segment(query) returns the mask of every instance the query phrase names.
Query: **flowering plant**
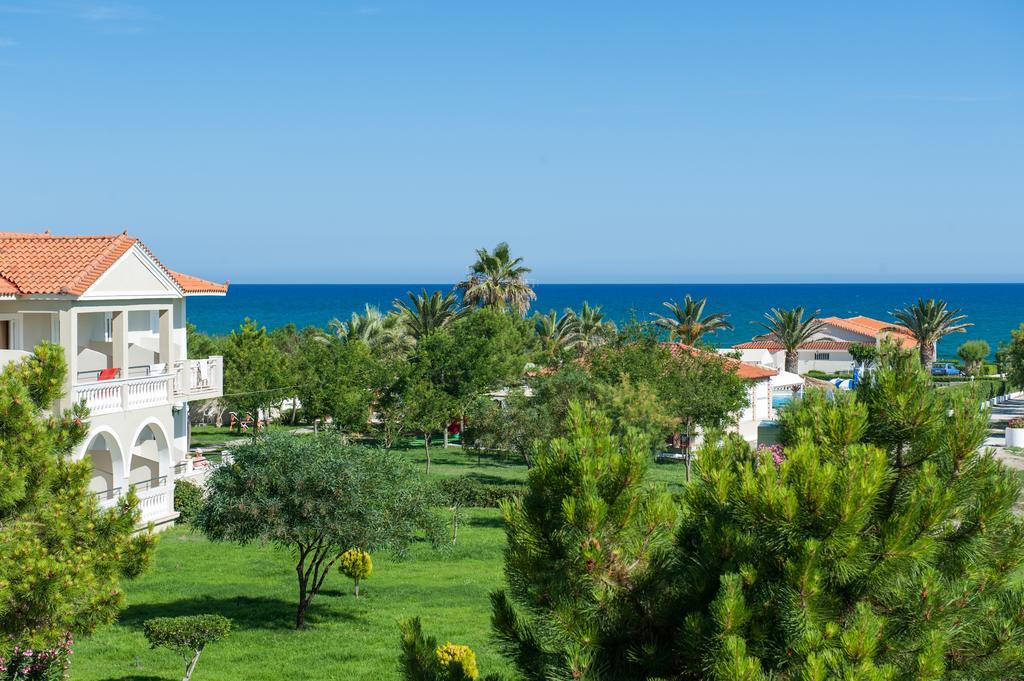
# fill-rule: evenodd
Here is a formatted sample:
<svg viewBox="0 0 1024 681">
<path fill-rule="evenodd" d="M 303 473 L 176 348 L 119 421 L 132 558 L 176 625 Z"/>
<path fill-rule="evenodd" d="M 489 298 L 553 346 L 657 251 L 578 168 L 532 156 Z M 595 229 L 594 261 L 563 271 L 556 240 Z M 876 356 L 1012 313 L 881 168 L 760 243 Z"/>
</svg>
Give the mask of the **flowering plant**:
<svg viewBox="0 0 1024 681">
<path fill-rule="evenodd" d="M 1014 429 L 1024 429 L 1024 417 L 1017 417 L 1012 419 L 1008 421 L 1007 427 Z"/>
<path fill-rule="evenodd" d="M 56 681 L 68 678 L 70 671 L 70 657 L 72 653 L 73 639 L 69 632 L 57 646 L 47 649 L 36 649 L 16 643 L 7 651 L 0 653 L 0 681 Z"/>
<path fill-rule="evenodd" d="M 771 445 L 759 444 L 757 448 L 759 453 L 764 452 L 770 453 L 772 460 L 776 465 L 780 465 L 785 460 L 784 447 L 780 444 L 773 444 Z"/>
</svg>

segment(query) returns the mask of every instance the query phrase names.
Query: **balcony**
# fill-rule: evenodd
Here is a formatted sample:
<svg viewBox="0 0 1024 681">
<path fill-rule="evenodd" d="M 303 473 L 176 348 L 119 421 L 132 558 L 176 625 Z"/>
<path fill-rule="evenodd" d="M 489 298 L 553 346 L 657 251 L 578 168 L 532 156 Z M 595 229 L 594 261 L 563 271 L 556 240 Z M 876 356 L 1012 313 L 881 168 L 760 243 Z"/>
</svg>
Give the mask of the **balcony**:
<svg viewBox="0 0 1024 681">
<path fill-rule="evenodd" d="M 84 401 L 93 416 L 137 409 L 162 406 L 171 404 L 173 395 L 174 374 L 164 373 L 149 376 L 95 381 L 76 384 L 73 389 L 73 401 L 77 402 Z"/>
<path fill-rule="evenodd" d="M 177 515 L 173 507 L 173 485 L 168 484 L 167 476 L 164 476 L 133 485 L 139 500 L 140 519 L 138 527 L 144 527 L 151 522 L 159 526 L 175 519 Z M 122 488 L 119 487 L 95 493 L 100 508 L 107 509 L 115 507 L 119 502 L 124 492 Z"/>
<path fill-rule="evenodd" d="M 173 392 L 175 399 L 186 401 L 217 398 L 223 395 L 223 358 L 217 355 L 205 358 L 182 360 L 173 363 L 174 385 Z"/>
</svg>

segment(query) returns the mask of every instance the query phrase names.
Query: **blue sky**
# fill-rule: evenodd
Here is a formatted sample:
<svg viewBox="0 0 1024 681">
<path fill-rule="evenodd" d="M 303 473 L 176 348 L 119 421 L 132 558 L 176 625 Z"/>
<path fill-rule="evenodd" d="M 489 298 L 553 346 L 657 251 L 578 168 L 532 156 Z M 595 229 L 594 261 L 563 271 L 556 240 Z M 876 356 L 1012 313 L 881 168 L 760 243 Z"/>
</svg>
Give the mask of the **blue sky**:
<svg viewBox="0 0 1024 681">
<path fill-rule="evenodd" d="M 1024 3 L 1020 2 L 554 2 L 526 1 L 193 2 L 131 3 L 0 0 L 0 228 L 75 233 L 131 230 L 172 267 L 236 282 L 449 282 L 461 277 L 476 248 L 505 240 L 532 265 L 538 282 L 1024 281 Z"/>
</svg>

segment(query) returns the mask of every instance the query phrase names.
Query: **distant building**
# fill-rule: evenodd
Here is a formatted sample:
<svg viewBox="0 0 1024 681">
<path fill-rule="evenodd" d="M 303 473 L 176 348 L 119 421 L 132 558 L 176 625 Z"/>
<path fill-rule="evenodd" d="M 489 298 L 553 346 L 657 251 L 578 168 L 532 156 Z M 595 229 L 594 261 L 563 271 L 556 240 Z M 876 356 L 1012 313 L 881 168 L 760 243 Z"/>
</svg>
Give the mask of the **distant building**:
<svg viewBox="0 0 1024 681">
<path fill-rule="evenodd" d="M 886 338 L 897 340 L 903 348 L 917 348 L 917 341 L 906 333 L 892 328 L 893 324 L 862 316 L 842 318 L 832 316 L 821 319 L 825 326 L 798 350 L 798 373 L 803 374 L 813 370 L 831 373 L 850 371 L 854 368 L 854 360 L 848 349 L 851 344 L 879 345 Z M 743 361 L 750 361 L 780 369 L 785 367 L 785 350 L 781 344 L 765 336 L 760 336 L 748 342 L 735 345 L 731 349 L 741 351 Z M 765 364 L 764 351 L 771 354 L 770 364 Z"/>
<path fill-rule="evenodd" d="M 57 236 L 46 233 L 0 233 L 0 362 L 19 361 L 45 340 L 62 346 L 69 367 L 63 396 L 54 407 L 61 410 L 83 401 L 90 411 L 88 436 L 73 457 L 90 456 L 93 472 L 90 485 L 101 506 L 112 506 L 132 486 L 139 496 L 143 523 L 168 524 L 178 516 L 173 507 L 174 481 L 188 470 L 188 401 L 222 396 L 222 357 L 187 359 L 186 297 L 226 295 L 227 286 L 168 270 L 139 240 L 128 235 Z"/>
</svg>

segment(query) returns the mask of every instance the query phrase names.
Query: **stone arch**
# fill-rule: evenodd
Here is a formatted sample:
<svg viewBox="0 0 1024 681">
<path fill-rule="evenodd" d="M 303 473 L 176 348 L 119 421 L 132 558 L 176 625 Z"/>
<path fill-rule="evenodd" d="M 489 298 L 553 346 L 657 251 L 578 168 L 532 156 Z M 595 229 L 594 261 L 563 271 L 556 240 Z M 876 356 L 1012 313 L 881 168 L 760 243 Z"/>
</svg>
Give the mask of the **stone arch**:
<svg viewBox="0 0 1024 681">
<path fill-rule="evenodd" d="M 102 501 L 113 499 L 122 494 L 125 477 L 124 451 L 120 440 L 114 430 L 106 426 L 101 426 L 91 430 L 78 458 L 90 457 L 92 472 L 89 488 Z"/>
<path fill-rule="evenodd" d="M 163 425 L 158 419 L 150 418 L 143 422 L 136 431 L 131 440 L 131 448 L 127 456 L 126 485 L 135 485 L 139 491 L 170 484 L 171 463 L 170 440 Z"/>
</svg>

